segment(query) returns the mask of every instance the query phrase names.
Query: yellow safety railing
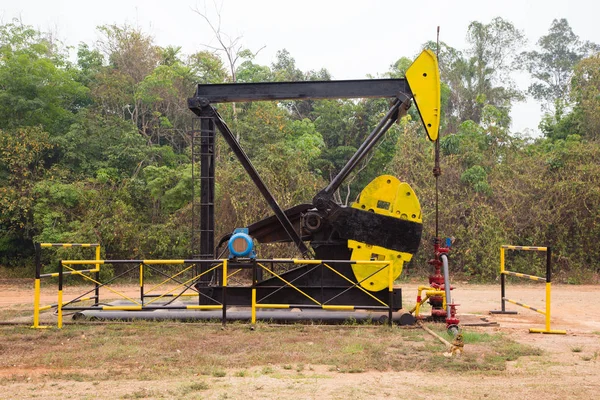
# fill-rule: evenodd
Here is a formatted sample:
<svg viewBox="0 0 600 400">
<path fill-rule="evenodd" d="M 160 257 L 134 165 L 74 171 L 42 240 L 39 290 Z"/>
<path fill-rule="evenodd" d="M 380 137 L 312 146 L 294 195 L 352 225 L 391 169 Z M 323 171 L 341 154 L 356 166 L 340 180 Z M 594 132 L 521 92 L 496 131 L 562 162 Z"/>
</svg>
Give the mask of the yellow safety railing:
<svg viewBox="0 0 600 400">
<path fill-rule="evenodd" d="M 348 261 L 344 260 L 345 263 L 355 263 L 377 265 L 382 267 L 360 281 L 355 282 L 345 276 L 328 264 L 335 262 L 333 261 L 314 260 L 294 259 L 276 259 L 275 262 L 284 263 L 289 263 L 322 266 L 335 273 L 351 284 L 347 290 L 357 288 L 380 304 L 380 306 L 370 306 L 369 309 L 378 309 L 388 311 L 388 324 L 392 325 L 393 301 L 393 285 L 394 277 L 392 264 L 388 261 L 378 261 L 374 260 L 362 261 Z M 257 300 L 257 289 L 253 284 L 251 295 L 251 323 L 256 324 L 256 309 L 281 309 L 298 308 L 319 309 L 333 311 L 350 311 L 355 310 L 355 305 L 332 305 L 327 303 L 335 299 L 335 297 L 324 302 L 320 302 L 281 276 L 270 269 L 263 263 L 257 261 L 256 265 L 284 283 L 284 287 L 287 286 L 297 291 L 313 303 L 312 305 L 296 304 L 259 303 Z M 382 301 L 368 291 L 362 288 L 360 284 L 386 268 L 388 271 L 388 280 L 389 300 L 388 304 Z"/>
<path fill-rule="evenodd" d="M 508 302 L 531 310 L 539 313 L 545 316 L 545 329 L 530 328 L 530 333 L 562 334 L 566 334 L 566 330 L 555 330 L 551 329 L 551 280 L 552 276 L 551 265 L 551 247 L 501 245 L 500 249 L 500 267 L 501 289 L 501 310 L 494 310 L 489 312 L 493 314 L 517 314 L 513 311 L 507 311 L 504 304 Z M 545 282 L 545 310 L 536 308 L 506 297 L 505 288 L 505 276 L 508 275 L 540 282 Z M 505 250 L 530 251 L 546 252 L 546 276 L 542 277 L 515 272 L 506 270 L 505 265 Z"/>
<path fill-rule="evenodd" d="M 57 247 L 68 248 L 78 247 L 95 249 L 95 261 L 100 260 L 101 254 L 101 248 L 100 244 L 92 243 L 35 243 L 36 253 L 36 268 L 34 286 L 34 315 L 32 328 L 38 329 L 47 328 L 47 326 L 41 326 L 39 320 L 41 310 L 42 311 L 54 308 L 58 310 L 64 305 L 69 303 L 85 301 L 94 299 L 97 304 L 99 301 L 99 287 L 95 286 L 95 295 L 88 297 L 81 297 L 63 303 L 62 295 L 62 291 L 58 291 L 58 303 L 42 306 L 40 305 L 41 293 L 41 278 L 58 277 L 59 273 L 42 274 L 41 253 L 41 249 Z M 97 279 L 100 271 L 100 263 L 95 263 L 91 264 L 96 266 L 92 269 L 82 270 L 74 270 L 66 274 L 96 273 Z"/>
<path fill-rule="evenodd" d="M 229 259 L 215 260 L 101 260 L 97 258 L 93 260 L 61 260 L 58 273 L 50 274 L 58 277 L 58 303 L 51 306 L 57 309 L 58 320 L 57 325 L 60 329 L 63 324 L 63 311 L 101 310 L 106 311 L 143 311 L 166 310 L 222 310 L 222 323 L 226 324 L 228 280 L 242 269 L 237 269 L 232 272 L 229 271 Z M 273 260 L 253 260 L 244 268 L 252 268 L 253 277 L 251 286 L 247 286 L 250 290 L 251 323 L 255 325 L 257 309 L 279 309 L 300 308 L 342 311 L 350 311 L 355 309 L 355 305 L 332 304 L 337 297 L 352 289 L 357 289 L 374 300 L 377 305 L 361 306 L 360 308 L 388 311 L 388 322 L 392 324 L 393 300 L 393 269 L 389 261 L 351 261 L 345 260 L 333 261 L 286 259 L 275 259 Z M 328 299 L 317 300 L 285 277 L 275 272 L 273 266 L 267 267 L 268 263 L 275 264 L 282 263 L 307 265 L 313 268 L 321 267 L 338 275 L 348 282 L 348 288 L 340 288 L 341 292 Z M 64 279 L 65 275 L 76 275 L 93 284 L 98 288 L 104 288 L 128 302 L 124 305 L 100 305 L 98 301 L 92 306 L 73 306 L 74 301 L 62 302 Z M 283 283 L 280 288 L 289 287 L 308 299 L 311 304 L 278 304 L 264 302 L 269 295 L 257 301 L 257 276 L 259 270 L 266 272 Z M 181 305 L 171 305 L 173 299 L 185 296 L 200 296 L 201 292 L 192 286 L 207 274 L 221 270 L 222 299 L 204 295 L 213 304 Z M 358 282 L 346 277 L 329 264 L 344 262 L 377 265 L 381 267 L 371 275 Z M 360 286 L 363 281 L 387 268 L 388 274 L 389 303 L 387 303 Z M 145 270 L 157 265 L 173 265 L 182 264 L 184 268 L 151 287 L 149 290 L 145 290 Z M 139 270 L 140 299 L 134 298 L 110 286 L 115 279 Z M 119 264 L 130 265 L 130 267 L 107 282 L 100 282 L 98 278 L 85 273 L 89 271 L 94 272 L 103 264 Z M 76 266 L 97 265 L 96 269 L 87 269 L 77 270 Z M 74 300 L 80 301 L 87 299 L 84 294 Z M 149 294 L 163 287 L 165 292 Z M 168 283 L 176 283 L 174 287 L 164 287 Z M 191 289 L 195 290 L 194 294 L 185 292 Z M 193 267 L 202 266 L 199 272 Z M 165 303 L 166 298 L 172 298 Z"/>
</svg>

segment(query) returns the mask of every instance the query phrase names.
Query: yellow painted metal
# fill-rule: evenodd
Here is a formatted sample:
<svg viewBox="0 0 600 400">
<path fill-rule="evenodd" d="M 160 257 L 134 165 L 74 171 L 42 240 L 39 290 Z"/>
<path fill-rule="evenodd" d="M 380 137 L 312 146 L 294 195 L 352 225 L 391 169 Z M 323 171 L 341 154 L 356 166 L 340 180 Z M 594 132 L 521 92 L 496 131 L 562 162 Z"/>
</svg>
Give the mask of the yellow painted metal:
<svg viewBox="0 0 600 400">
<path fill-rule="evenodd" d="M 414 312 L 414 316 L 417 317 L 419 316 L 420 310 L 421 305 L 425 303 L 431 296 L 441 296 L 443 299 L 443 303 L 442 308 L 446 310 L 446 302 L 445 291 L 433 288 L 428 286 L 424 286 L 420 285 L 418 288 L 417 298 L 420 298 L 422 299 L 417 302 L 415 306 L 410 312 L 410 314 Z M 425 296 L 426 297 L 422 298 L 421 297 L 423 291 L 425 292 Z"/>
<path fill-rule="evenodd" d="M 141 306 L 141 304 L 120 292 L 117 291 L 113 289 L 109 286 L 108 285 L 104 285 L 103 287 L 112 292 L 132 302 Z M 101 285 L 101 283 L 90 277 L 86 275 L 82 274 L 81 275 L 83 278 L 88 280 L 99 285 Z M 72 271 L 76 271 L 75 270 L 67 265 L 68 261 L 61 261 L 64 267 Z"/>
<path fill-rule="evenodd" d="M 79 265 L 98 264 L 103 264 L 106 262 L 103 260 L 63 260 L 62 263 L 64 265 Z"/>
<path fill-rule="evenodd" d="M 186 286 L 190 283 L 196 280 L 200 277 L 208 273 L 221 266 L 223 264 L 218 264 L 198 275 L 191 278 L 172 289 L 162 294 L 148 302 L 147 304 L 150 304 L 164 297 L 181 288 Z M 192 263 L 192 265 L 190 267 L 194 265 Z"/>
<path fill-rule="evenodd" d="M 142 263 L 140 263 L 139 268 L 139 283 L 140 287 L 143 287 L 144 285 L 143 279 L 144 275 L 144 264 Z"/>
<path fill-rule="evenodd" d="M 228 265 L 228 260 L 224 259 L 226 260 L 223 260 L 223 269 L 222 273 L 223 279 L 223 286 L 227 287 L 227 281 L 228 275 L 227 277 L 228 271 L 227 267 Z"/>
<path fill-rule="evenodd" d="M 57 314 L 57 325 L 58 329 L 61 329 L 63 323 L 62 319 L 63 315 L 62 311 L 63 299 L 63 291 L 59 289 L 58 294 Z"/>
<path fill-rule="evenodd" d="M 434 53 L 430 50 L 424 50 L 411 65 L 407 70 L 405 75 L 409 86 L 413 95 L 414 101 L 430 140 L 435 141 L 438 136 L 440 121 L 441 99 L 441 92 L 439 68 L 437 59 Z"/>
<path fill-rule="evenodd" d="M 100 260 L 101 258 L 101 248 L 99 244 L 95 249 L 95 258 L 96 260 Z M 96 270 L 98 270 L 94 272 L 99 272 L 100 268 L 100 264 L 98 263 L 95 264 L 96 268 Z"/>
<path fill-rule="evenodd" d="M 327 310 L 334 310 L 347 311 L 351 311 L 355 309 L 355 307 L 354 306 L 346 305 L 324 305 L 323 304 L 322 309 Z"/>
<path fill-rule="evenodd" d="M 550 329 L 550 317 L 551 311 L 550 313 L 551 305 L 551 283 L 547 282 L 545 286 L 546 302 L 545 327 L 548 332 Z"/>
<path fill-rule="evenodd" d="M 190 305 L 186 306 L 187 309 L 191 309 L 208 310 L 212 310 L 221 309 L 224 307 L 221 305 Z"/>
<path fill-rule="evenodd" d="M 293 260 L 294 264 L 304 264 L 308 265 L 310 264 L 314 265 L 321 264 L 322 262 L 322 260 L 307 260 L 299 259 L 295 259 Z"/>
<path fill-rule="evenodd" d="M 505 271 L 505 252 L 504 247 L 501 247 L 500 252 L 500 272 L 502 275 Z"/>
<path fill-rule="evenodd" d="M 547 251 L 547 247 L 527 246 L 504 245 L 503 245 L 500 247 L 503 249 L 517 250 L 532 251 Z"/>
<path fill-rule="evenodd" d="M 37 328 L 39 327 L 39 323 L 40 301 L 40 279 L 38 278 L 39 279 L 35 279 L 34 288 L 34 313 L 33 328 Z"/>
<path fill-rule="evenodd" d="M 263 309 L 261 308 L 268 309 L 289 309 L 291 305 L 287 304 L 255 304 L 255 307 L 258 309 Z"/>
<path fill-rule="evenodd" d="M 319 305 L 321 305 L 322 304 L 297 287 L 290 282 L 289 282 L 279 275 L 272 271 L 261 263 L 258 263 L 259 266 L 268 272 L 282 281 L 287 285 L 294 289 L 315 303 Z"/>
<path fill-rule="evenodd" d="M 137 311 L 142 310 L 142 305 L 137 305 L 139 306 L 103 306 L 102 309 L 103 310 L 124 311 Z"/>
<path fill-rule="evenodd" d="M 503 300 L 522 307 L 533 311 L 539 313 L 543 315 L 546 315 L 546 311 L 540 310 L 536 308 L 531 306 L 517 301 L 512 299 L 504 298 L 503 299 Z"/>
<path fill-rule="evenodd" d="M 515 276 L 517 277 L 524 278 L 536 281 L 546 282 L 546 278 L 531 275 L 509 271 L 503 271 L 502 274 L 506 275 Z"/>
<path fill-rule="evenodd" d="M 193 264 L 174 275 L 169 277 L 163 281 L 156 285 L 146 292 L 146 294 L 148 294 L 172 280 L 178 276 L 193 268 L 194 266 Z"/>
<path fill-rule="evenodd" d="M 148 264 L 184 264 L 185 262 L 185 260 L 143 260 L 143 263 Z"/>
<path fill-rule="evenodd" d="M 257 307 L 256 300 L 256 289 L 254 288 L 252 289 L 251 298 L 251 323 L 254 324 L 255 324 L 256 320 L 256 305 Z"/>
<path fill-rule="evenodd" d="M 402 182 L 392 175 L 381 175 L 369 183 L 362 191 L 357 202 L 353 203 L 351 207 L 417 223 L 422 223 L 422 217 L 420 204 L 415 193 L 408 183 Z M 351 260 L 371 260 L 391 262 L 392 266 L 392 280 L 396 279 L 402 272 L 403 263 L 411 260 L 412 254 L 404 252 L 400 252 L 373 245 L 352 240 L 348 240 L 348 247 L 352 249 Z M 390 286 L 388 272 L 381 264 L 364 262 L 352 264 L 353 273 L 362 287 L 371 291 L 380 291 Z"/>
<path fill-rule="evenodd" d="M 355 287 L 363 292 L 373 299 L 381 304 L 386 307 L 390 307 L 385 303 L 363 288 L 355 282 L 354 282 L 345 276 L 335 269 L 330 266 L 326 263 L 323 263 L 323 265 L 336 274 L 348 282 L 354 285 L 356 285 Z M 381 262 L 377 262 L 378 264 Z"/>
</svg>

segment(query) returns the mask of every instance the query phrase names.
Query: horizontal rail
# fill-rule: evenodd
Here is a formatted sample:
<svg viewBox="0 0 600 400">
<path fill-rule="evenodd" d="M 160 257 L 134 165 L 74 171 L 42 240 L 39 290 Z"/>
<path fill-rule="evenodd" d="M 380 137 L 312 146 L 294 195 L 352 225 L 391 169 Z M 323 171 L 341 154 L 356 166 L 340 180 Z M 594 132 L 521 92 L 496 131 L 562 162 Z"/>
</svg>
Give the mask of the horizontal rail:
<svg viewBox="0 0 600 400">
<path fill-rule="evenodd" d="M 93 272 L 99 272 L 99 267 L 94 269 L 79 270 L 73 271 L 67 271 L 63 272 L 63 275 L 70 275 L 86 273 Z M 40 274 L 40 278 L 51 277 L 58 277 L 60 273 L 56 272 L 57 273 Z"/>
<path fill-rule="evenodd" d="M 319 309 L 335 311 L 352 311 L 356 309 L 356 307 L 352 305 L 328 305 L 324 304 L 320 305 L 300 304 L 276 304 L 260 303 L 256 303 L 255 306 L 258 309 L 290 309 L 294 308 L 301 309 Z M 387 310 L 390 308 L 387 306 L 360 306 L 360 309 L 369 310 Z"/>
<path fill-rule="evenodd" d="M 90 307 L 63 307 L 62 310 L 69 311 L 82 311 L 91 310 L 114 311 L 144 311 L 167 310 L 219 310 L 224 307 L 221 305 L 194 305 L 172 306 L 158 306 L 160 305 L 153 306 L 149 306 L 134 305 L 130 306 L 112 306 Z"/>
<path fill-rule="evenodd" d="M 547 247 L 527 246 L 520 246 L 506 245 L 502 245 L 501 248 L 506 249 L 515 250 L 534 251 L 547 251 Z"/>
<path fill-rule="evenodd" d="M 100 244 L 94 243 L 39 243 L 40 247 L 44 248 L 55 247 L 63 247 L 67 248 L 76 247 L 100 247 Z"/>
<path fill-rule="evenodd" d="M 542 277 L 535 276 L 521 273 L 514 272 L 505 270 L 501 272 L 501 274 L 524 278 L 536 281 L 545 282 L 546 282 L 546 279 Z"/>
<path fill-rule="evenodd" d="M 503 297 L 502 300 L 507 301 L 513 304 L 526 308 L 539 313 L 543 315 L 546 315 L 546 312 L 533 307 L 525 304 L 523 303 L 518 302 L 514 300 Z"/>
<path fill-rule="evenodd" d="M 211 260 L 203 259 L 185 259 L 163 260 L 145 260 L 141 259 L 135 260 L 66 260 L 60 261 L 65 265 L 78 265 L 101 264 L 154 264 L 192 264 L 194 263 L 199 264 L 222 263 L 223 259 L 215 259 Z M 355 264 L 386 265 L 390 263 L 389 261 L 363 260 L 315 260 L 293 259 L 257 259 L 256 263 L 273 263 L 308 264 L 322 264 L 327 263 L 334 264 L 338 263 Z"/>
</svg>

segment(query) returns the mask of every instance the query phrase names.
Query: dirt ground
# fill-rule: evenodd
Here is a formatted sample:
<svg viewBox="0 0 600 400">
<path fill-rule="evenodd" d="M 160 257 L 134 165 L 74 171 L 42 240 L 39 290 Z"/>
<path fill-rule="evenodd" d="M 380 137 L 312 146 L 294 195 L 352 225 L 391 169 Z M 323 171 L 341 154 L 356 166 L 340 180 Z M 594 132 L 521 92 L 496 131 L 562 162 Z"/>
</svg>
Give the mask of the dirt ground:
<svg viewBox="0 0 600 400">
<path fill-rule="evenodd" d="M 552 285 L 552 329 L 567 330 L 567 335 L 528 334 L 529 327 L 544 328 L 544 316 L 529 310 L 507 303 L 507 310 L 519 311 L 517 315 L 489 315 L 489 311 L 500 308 L 500 285 L 474 285 L 457 282 L 453 295 L 462 321 L 476 321 L 483 317 L 498 324 L 482 327 L 463 327 L 467 331 L 493 333 L 502 332 L 515 341 L 541 348 L 543 356 L 524 357 L 508 362 L 506 371 L 490 373 L 424 372 L 417 368 L 413 371 L 366 371 L 359 373 L 339 373 L 324 365 L 309 366 L 311 372 L 299 376 L 291 371 L 278 370 L 276 374 L 250 374 L 243 376 L 227 373 L 221 377 L 204 377 L 195 384 L 187 376 L 175 373 L 157 380 L 149 378 L 141 380 L 92 380 L 70 379 L 68 367 L 58 374 L 36 369 L 0 368 L 0 399 L 36 398 L 169 398 L 252 399 L 276 398 L 313 399 L 344 399 L 399 398 L 428 399 L 434 396 L 439 399 L 505 399 L 509 396 L 536 399 L 565 399 L 588 398 L 600 392 L 600 309 L 591 301 L 600 294 L 600 286 L 588 285 Z M 0 322 L 7 324 L 7 310 L 20 312 L 19 317 L 10 321 L 30 322 L 33 296 L 32 282 L 28 280 L 0 280 Z M 538 308 L 544 308 L 544 285 L 526 285 L 508 284 L 507 297 Z M 56 288 L 43 287 L 41 304 L 56 303 Z M 403 286 L 404 303 L 414 304 L 417 284 Z M 137 294 L 137 287 L 118 287 L 118 289 L 133 296 Z M 80 288 L 67 288 L 64 299 L 75 293 L 81 293 Z M 28 377 L 24 379 L 9 379 L 16 375 Z M 0 359 L 7 344 L 0 347 Z"/>
</svg>

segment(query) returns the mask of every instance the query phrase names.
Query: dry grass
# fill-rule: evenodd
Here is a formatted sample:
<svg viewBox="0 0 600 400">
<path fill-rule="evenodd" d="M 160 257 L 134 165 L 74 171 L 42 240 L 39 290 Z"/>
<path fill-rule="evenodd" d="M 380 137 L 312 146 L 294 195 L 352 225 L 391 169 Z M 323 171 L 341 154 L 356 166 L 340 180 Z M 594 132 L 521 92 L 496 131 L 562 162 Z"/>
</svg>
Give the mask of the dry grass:
<svg viewBox="0 0 600 400">
<path fill-rule="evenodd" d="M 464 356 L 458 359 L 447 359 L 442 356 L 445 347 L 419 329 L 376 326 L 315 326 L 305 325 L 275 326 L 259 324 L 253 332 L 244 324 L 230 324 L 224 331 L 219 324 L 136 322 L 129 324 L 84 325 L 69 325 L 60 330 L 32 330 L 25 327 L 0 327 L 0 334 L 4 339 L 0 345 L 0 369 L 28 370 L 43 369 L 48 375 L 78 381 L 117 379 L 155 379 L 176 373 L 180 376 L 204 376 L 216 378 L 227 376 L 245 376 L 249 374 L 274 375 L 281 373 L 304 374 L 313 365 L 329 366 L 330 371 L 353 373 L 374 370 L 412 370 L 416 368 L 434 371 L 444 369 L 463 371 L 493 371 L 505 369 L 505 361 L 515 359 L 522 355 L 538 355 L 531 348 L 516 343 L 500 335 L 466 335 L 467 349 Z"/>
</svg>

